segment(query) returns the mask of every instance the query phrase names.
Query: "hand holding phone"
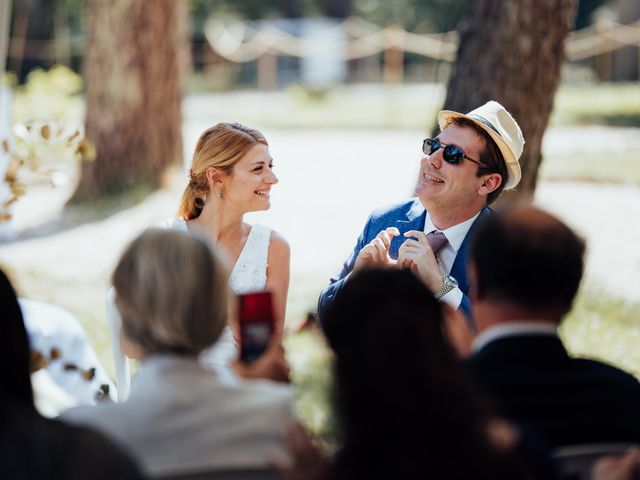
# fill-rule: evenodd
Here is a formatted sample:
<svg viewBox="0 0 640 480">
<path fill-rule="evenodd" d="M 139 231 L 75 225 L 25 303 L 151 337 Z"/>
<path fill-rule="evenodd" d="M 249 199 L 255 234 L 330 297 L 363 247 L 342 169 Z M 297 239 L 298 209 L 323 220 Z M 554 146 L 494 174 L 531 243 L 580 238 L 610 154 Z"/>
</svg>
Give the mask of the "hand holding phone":
<svg viewBox="0 0 640 480">
<path fill-rule="evenodd" d="M 263 291 L 243 294 L 238 295 L 239 302 L 238 319 L 240 334 L 240 358 L 242 362 L 249 363 L 255 360 L 259 357 L 267 350 L 274 332 L 275 325 L 272 301 L 272 295 L 270 291 Z"/>
</svg>

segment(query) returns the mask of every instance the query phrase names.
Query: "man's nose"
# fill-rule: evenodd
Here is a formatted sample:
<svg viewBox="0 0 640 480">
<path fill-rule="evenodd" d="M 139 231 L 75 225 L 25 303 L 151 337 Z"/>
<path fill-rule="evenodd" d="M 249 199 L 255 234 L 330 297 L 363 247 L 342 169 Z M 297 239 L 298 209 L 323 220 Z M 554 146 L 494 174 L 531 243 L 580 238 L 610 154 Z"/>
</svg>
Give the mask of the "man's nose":
<svg viewBox="0 0 640 480">
<path fill-rule="evenodd" d="M 425 155 L 423 161 L 426 161 L 426 163 L 434 168 L 440 168 L 442 165 L 443 158 L 442 157 L 442 149 L 438 149 L 431 154 L 429 155 Z"/>
</svg>

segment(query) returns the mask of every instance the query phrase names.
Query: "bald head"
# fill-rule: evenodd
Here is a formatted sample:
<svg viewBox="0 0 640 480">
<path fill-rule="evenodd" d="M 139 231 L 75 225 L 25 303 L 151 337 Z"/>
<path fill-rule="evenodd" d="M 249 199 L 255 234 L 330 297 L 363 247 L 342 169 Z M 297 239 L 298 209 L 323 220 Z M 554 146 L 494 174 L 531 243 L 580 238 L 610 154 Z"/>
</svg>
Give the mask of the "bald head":
<svg viewBox="0 0 640 480">
<path fill-rule="evenodd" d="M 493 215 L 480 225 L 475 234 L 471 249 L 471 261 L 475 269 L 475 286 L 477 299 L 493 302 L 510 302 L 533 311 L 554 310 L 564 314 L 570 309 L 583 274 L 585 244 L 569 227 L 548 213 L 532 207 L 519 207 Z"/>
</svg>

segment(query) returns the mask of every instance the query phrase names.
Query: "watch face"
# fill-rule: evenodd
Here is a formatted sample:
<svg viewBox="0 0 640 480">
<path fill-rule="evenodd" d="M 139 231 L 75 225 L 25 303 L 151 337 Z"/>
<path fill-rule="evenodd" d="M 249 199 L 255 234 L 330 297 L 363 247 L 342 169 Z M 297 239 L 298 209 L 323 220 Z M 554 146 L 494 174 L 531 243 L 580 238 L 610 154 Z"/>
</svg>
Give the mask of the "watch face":
<svg viewBox="0 0 640 480">
<path fill-rule="evenodd" d="M 452 288 L 456 288 L 458 285 L 458 283 L 456 279 L 450 275 L 446 275 L 444 279 L 444 283 L 446 286 L 450 286 Z"/>
</svg>

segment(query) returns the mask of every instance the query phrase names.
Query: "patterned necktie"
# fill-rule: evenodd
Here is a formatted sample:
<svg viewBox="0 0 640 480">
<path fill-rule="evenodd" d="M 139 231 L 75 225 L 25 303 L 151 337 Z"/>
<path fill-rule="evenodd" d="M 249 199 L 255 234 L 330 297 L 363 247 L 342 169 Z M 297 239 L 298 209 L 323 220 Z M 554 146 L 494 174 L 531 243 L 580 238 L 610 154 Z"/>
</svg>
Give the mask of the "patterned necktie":
<svg viewBox="0 0 640 480">
<path fill-rule="evenodd" d="M 426 238 L 432 250 L 435 254 L 448 243 L 448 239 L 444 233 L 440 231 L 434 230 L 426 235 Z"/>
</svg>

